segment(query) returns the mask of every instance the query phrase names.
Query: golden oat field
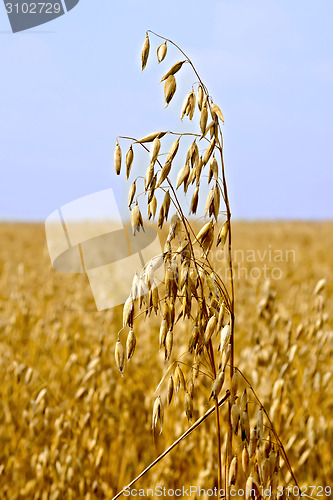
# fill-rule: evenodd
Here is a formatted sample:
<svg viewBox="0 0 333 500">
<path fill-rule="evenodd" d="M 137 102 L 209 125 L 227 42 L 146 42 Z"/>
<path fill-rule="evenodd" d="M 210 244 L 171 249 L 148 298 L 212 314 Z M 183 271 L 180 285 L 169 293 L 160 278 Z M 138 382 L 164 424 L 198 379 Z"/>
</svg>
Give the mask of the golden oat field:
<svg viewBox="0 0 333 500">
<path fill-rule="evenodd" d="M 134 325 L 137 342 L 135 354 L 121 375 L 116 365 L 114 352 L 118 332 L 122 326 L 122 307 L 97 312 L 87 277 L 83 274 L 66 274 L 55 271 L 50 264 L 43 224 L 2 224 L 0 230 L 0 499 L 110 499 L 137 475 L 192 424 L 213 405 L 208 399 L 212 382 L 203 380 L 195 387 L 192 422 L 188 421 L 184 409 L 184 393 L 181 388 L 164 412 L 163 431 L 154 444 L 151 429 L 155 390 L 165 370 L 165 362 L 158 350 L 159 321 L 152 315 L 145 322 L 141 316 Z M 300 486 L 333 487 L 333 310 L 333 222 L 235 222 L 233 226 L 236 284 L 235 363 L 251 382 L 276 427 Z M 217 465 L 213 415 L 137 482 L 136 488 L 198 486 L 211 489 L 216 485 Z M 175 329 L 175 353 L 185 351 L 188 341 L 181 318 Z M 292 484 L 290 473 L 280 455 L 279 484 Z M 227 427 L 225 411 L 221 408 L 222 441 Z M 325 497 L 325 490 L 316 489 L 313 494 L 315 498 Z M 223 275 L 224 263 L 217 258 L 217 268 Z M 248 393 L 248 405 L 254 407 L 254 396 Z M 239 380 L 240 394 L 245 381 Z M 125 330 L 120 339 L 127 342 Z M 322 278 L 320 289 L 313 290 Z"/>
</svg>

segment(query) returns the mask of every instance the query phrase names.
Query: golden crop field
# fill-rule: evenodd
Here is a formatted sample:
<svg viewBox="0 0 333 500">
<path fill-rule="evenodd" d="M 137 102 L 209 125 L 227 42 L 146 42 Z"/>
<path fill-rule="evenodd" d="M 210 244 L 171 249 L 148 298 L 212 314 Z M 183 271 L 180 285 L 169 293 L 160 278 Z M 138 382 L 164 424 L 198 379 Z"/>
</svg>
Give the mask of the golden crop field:
<svg viewBox="0 0 333 500">
<path fill-rule="evenodd" d="M 165 370 L 165 362 L 158 350 L 159 321 L 153 315 L 145 321 L 141 318 L 135 322 L 136 351 L 121 376 L 115 362 L 114 351 L 118 332 L 122 326 L 122 307 L 97 312 L 86 274 L 61 274 L 52 269 L 46 245 L 43 224 L 0 224 L 0 364 L 1 368 L 0 405 L 0 499 L 95 499 L 110 498 L 126 485 L 213 405 L 209 400 L 211 381 L 201 382 L 195 386 L 192 422 L 188 422 L 184 409 L 184 392 L 181 387 L 169 407 L 164 409 L 163 432 L 154 442 L 151 429 L 155 390 Z M 238 222 L 233 225 L 236 284 L 235 363 L 251 382 L 276 427 L 300 486 L 315 485 L 324 489 L 314 491 L 314 497 L 325 497 L 325 487 L 333 485 L 333 387 L 332 383 L 333 323 L 333 223 L 282 222 L 248 223 Z M 136 488 L 198 486 L 209 488 L 215 487 L 217 466 L 213 415 L 136 483 Z M 175 353 L 183 353 L 189 341 L 181 318 L 175 329 Z M 281 455 L 279 484 L 289 484 L 290 475 Z M 227 412 L 221 407 L 222 440 L 225 436 Z M 254 418 L 254 397 L 248 392 L 249 417 Z M 312 292 L 322 277 L 328 281 L 316 295 Z M 239 379 L 239 395 L 245 387 L 244 380 Z M 223 274 L 223 263 L 218 261 L 219 272 Z M 125 330 L 120 339 L 127 342 Z"/>
</svg>

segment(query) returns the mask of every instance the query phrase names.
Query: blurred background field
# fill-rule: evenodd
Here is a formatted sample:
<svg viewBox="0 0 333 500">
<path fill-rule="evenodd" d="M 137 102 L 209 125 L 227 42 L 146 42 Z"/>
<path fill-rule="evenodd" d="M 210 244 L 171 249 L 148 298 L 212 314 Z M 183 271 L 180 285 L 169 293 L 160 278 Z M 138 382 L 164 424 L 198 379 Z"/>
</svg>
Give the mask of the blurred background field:
<svg viewBox="0 0 333 500">
<path fill-rule="evenodd" d="M 180 392 L 165 413 L 163 431 L 154 447 L 151 431 L 151 417 L 155 390 L 163 373 L 164 362 L 158 351 L 158 320 L 154 317 L 136 323 L 137 348 L 122 378 L 114 362 L 114 348 L 122 322 L 122 307 L 97 312 L 87 277 L 82 274 L 62 274 L 52 269 L 46 245 L 44 227 L 40 224 L 2 224 L 0 228 L 0 365 L 2 376 L 0 391 L 0 499 L 109 498 L 130 481 L 189 426 L 183 408 L 185 395 Z M 333 222 L 236 222 L 233 227 L 236 280 L 236 363 L 251 381 L 274 419 L 300 485 L 333 485 L 333 387 L 332 383 L 333 325 Z M 139 482 L 137 487 L 197 485 L 208 488 L 215 486 L 216 460 L 210 429 L 214 422 L 213 416 Z M 196 394 L 193 421 L 209 409 L 210 381 L 195 388 Z M 184 325 L 181 320 L 175 329 L 177 353 L 188 343 Z M 317 282 L 324 277 L 328 281 L 318 295 L 312 294 Z M 271 296 L 270 309 L 264 309 L 261 302 L 269 287 Z M 223 275 L 224 263 L 216 256 L 216 267 Z M 283 480 L 289 481 L 287 469 L 282 467 Z M 120 337 L 126 342 L 126 331 Z"/>
</svg>

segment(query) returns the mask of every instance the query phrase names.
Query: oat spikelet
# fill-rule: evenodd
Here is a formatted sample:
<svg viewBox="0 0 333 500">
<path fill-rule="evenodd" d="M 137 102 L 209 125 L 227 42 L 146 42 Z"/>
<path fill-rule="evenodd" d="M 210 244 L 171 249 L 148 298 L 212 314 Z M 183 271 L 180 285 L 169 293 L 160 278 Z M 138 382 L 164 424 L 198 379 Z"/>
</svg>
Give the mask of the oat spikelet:
<svg viewBox="0 0 333 500">
<path fill-rule="evenodd" d="M 200 116 L 200 128 L 203 136 L 205 134 L 208 116 L 207 103 L 206 99 L 205 99 L 202 106 Z"/>
<path fill-rule="evenodd" d="M 122 376 L 124 369 L 125 355 L 123 347 L 119 339 L 116 344 L 115 351 L 115 358 L 116 364 Z"/>
<path fill-rule="evenodd" d="M 176 189 L 178 189 L 183 182 L 185 187 L 190 171 L 190 168 L 188 163 L 186 163 L 181 169 L 178 174 L 177 179 L 176 185 Z"/>
<path fill-rule="evenodd" d="M 222 388 L 224 381 L 225 373 L 224 371 L 220 371 L 217 376 L 212 386 L 210 397 L 209 399 L 213 398 L 217 398 Z"/>
<path fill-rule="evenodd" d="M 238 463 L 237 456 L 234 456 L 231 462 L 229 472 L 229 487 L 233 485 L 235 485 L 237 477 L 238 467 Z"/>
<path fill-rule="evenodd" d="M 214 176 L 214 178 L 217 182 L 218 178 L 218 164 L 216 159 L 214 155 L 212 159 L 211 159 L 209 171 L 208 182 L 209 184 L 211 180 Z"/>
<path fill-rule="evenodd" d="M 175 391 L 177 394 L 180 388 L 182 388 L 185 392 L 186 388 L 186 384 L 185 379 L 183 372 L 180 367 L 179 364 L 176 365 L 174 376 L 175 387 Z"/>
<path fill-rule="evenodd" d="M 132 329 L 133 324 L 134 310 L 134 302 L 132 296 L 130 295 L 127 299 L 124 305 L 123 310 L 123 327 L 128 326 Z"/>
<path fill-rule="evenodd" d="M 157 51 L 157 55 L 158 63 L 162 62 L 164 59 L 167 53 L 167 42 L 163 42 L 158 48 Z"/>
<path fill-rule="evenodd" d="M 153 409 L 152 424 L 152 429 L 154 430 L 156 429 L 158 424 L 159 424 L 160 428 L 160 433 L 162 432 L 163 418 L 163 407 L 162 402 L 160 396 L 158 396 L 155 400 Z"/>
<path fill-rule="evenodd" d="M 181 225 L 181 221 L 178 215 L 178 213 L 175 213 L 172 217 L 171 219 L 168 237 L 167 239 L 168 241 L 172 241 L 180 230 Z"/>
<path fill-rule="evenodd" d="M 238 430 L 239 420 L 240 415 L 239 413 L 239 409 L 236 403 L 234 403 L 231 407 L 231 422 L 234 433 L 237 434 Z"/>
<path fill-rule="evenodd" d="M 215 145 L 215 138 L 213 138 L 210 143 L 204 155 L 203 159 L 203 163 L 205 166 L 208 162 L 213 152 Z"/>
<path fill-rule="evenodd" d="M 226 347 L 223 351 L 222 354 L 221 368 L 223 371 L 226 367 L 230 357 L 231 351 L 231 345 L 229 342 Z"/>
<path fill-rule="evenodd" d="M 215 332 L 217 324 L 217 318 L 214 314 L 209 320 L 207 324 L 204 336 L 204 341 L 205 345 L 207 345 L 212 336 Z"/>
<path fill-rule="evenodd" d="M 204 93 L 203 89 L 201 85 L 198 86 L 197 96 L 197 100 L 199 111 L 201 111 L 203 102 L 204 94 Z"/>
<path fill-rule="evenodd" d="M 169 151 L 167 156 L 166 163 L 171 162 L 172 162 L 179 148 L 180 136 L 173 142 L 173 143 Z"/>
<path fill-rule="evenodd" d="M 212 101 L 211 106 L 211 110 L 214 118 L 214 113 L 224 124 L 224 118 L 220 108 L 214 103 Z"/>
<path fill-rule="evenodd" d="M 141 53 L 141 66 L 143 71 L 146 66 L 149 54 L 150 46 L 149 37 L 147 32 L 146 34 L 145 40 L 144 42 Z"/>
<path fill-rule="evenodd" d="M 240 417 L 240 423 L 242 434 L 242 438 L 243 442 L 245 439 L 249 444 L 250 436 L 250 429 L 249 418 L 247 410 L 247 408 L 246 408 Z"/>
<path fill-rule="evenodd" d="M 197 235 L 196 238 L 201 246 L 202 246 L 204 251 L 207 251 L 211 246 L 213 241 L 214 235 L 214 225 L 212 221 L 210 221 L 204 225 Z"/>
<path fill-rule="evenodd" d="M 161 171 L 159 179 L 156 186 L 158 188 L 162 184 L 169 174 L 171 169 L 171 162 L 166 162 Z"/>
<path fill-rule="evenodd" d="M 165 360 L 169 360 L 172 352 L 173 344 L 173 330 L 170 329 L 167 333 L 165 341 Z"/>
<path fill-rule="evenodd" d="M 155 163 L 155 160 L 156 162 L 160 150 L 161 144 L 161 143 L 158 137 L 156 137 L 153 141 L 150 150 L 150 159 L 151 163 Z"/>
<path fill-rule="evenodd" d="M 166 106 L 167 107 L 175 93 L 176 89 L 176 81 L 174 76 L 172 75 L 171 75 L 166 79 L 164 87 L 164 91 Z"/>
<path fill-rule="evenodd" d="M 127 360 L 129 361 L 133 355 L 135 350 L 136 344 L 136 338 L 133 329 L 130 329 L 129 333 L 128 333 L 126 345 L 127 356 Z"/>
<path fill-rule="evenodd" d="M 154 194 L 152 198 L 152 199 L 148 206 L 148 218 L 150 219 L 155 217 L 157 206 L 157 200 Z"/>
<path fill-rule="evenodd" d="M 181 61 L 173 65 L 167 73 L 161 78 L 160 83 L 166 80 L 171 76 L 172 76 L 180 70 L 182 66 L 186 61 L 184 60 L 185 61 Z"/>
<path fill-rule="evenodd" d="M 195 214 L 197 210 L 198 202 L 199 189 L 200 188 L 196 187 L 193 194 L 191 201 L 190 208 L 190 213 Z"/>
<path fill-rule="evenodd" d="M 250 458 L 253 456 L 256 450 L 257 444 L 257 432 L 255 428 L 251 430 L 249 446 L 248 447 L 248 453 Z"/>
<path fill-rule="evenodd" d="M 116 140 L 116 145 L 114 153 L 114 162 L 116 174 L 119 175 L 121 170 L 121 149 L 118 140 Z"/>
<path fill-rule="evenodd" d="M 131 168 L 133 162 L 134 156 L 132 145 L 130 145 L 130 147 L 126 155 L 126 179 L 128 179 L 130 174 Z"/>
<path fill-rule="evenodd" d="M 137 204 L 132 208 L 131 213 L 131 223 L 134 237 L 136 231 L 140 231 L 140 227 L 142 227 L 143 232 L 144 231 L 143 222 L 142 216 L 138 205 Z"/>
<path fill-rule="evenodd" d="M 167 398 L 167 402 L 168 406 L 170 405 L 173 397 L 174 389 L 174 383 L 172 375 L 169 379 L 168 384 Z"/>
<path fill-rule="evenodd" d="M 229 222 L 227 221 L 225 221 L 218 234 L 216 247 L 217 246 L 220 244 L 221 244 L 222 248 L 224 247 L 225 243 L 229 228 Z"/>
<path fill-rule="evenodd" d="M 162 139 L 161 138 L 168 132 L 154 132 L 156 133 L 152 133 L 145 136 L 139 140 L 137 141 L 134 142 L 136 143 L 142 143 L 140 144 L 151 142 L 156 138 Z"/>
<path fill-rule="evenodd" d="M 242 452 L 242 467 L 244 474 L 246 474 L 247 475 L 249 463 L 249 456 L 247 448 L 247 446 L 245 445 Z"/>
<path fill-rule="evenodd" d="M 206 217 L 208 213 L 210 217 L 212 215 L 214 207 L 214 200 L 215 192 L 213 187 L 208 193 L 205 205 L 205 215 Z"/>
</svg>

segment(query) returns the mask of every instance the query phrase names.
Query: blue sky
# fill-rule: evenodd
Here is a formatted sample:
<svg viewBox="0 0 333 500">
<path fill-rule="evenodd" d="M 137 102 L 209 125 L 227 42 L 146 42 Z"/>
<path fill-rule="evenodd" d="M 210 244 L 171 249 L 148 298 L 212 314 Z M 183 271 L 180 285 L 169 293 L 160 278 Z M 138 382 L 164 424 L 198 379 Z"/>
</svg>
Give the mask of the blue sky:
<svg viewBox="0 0 333 500">
<path fill-rule="evenodd" d="M 176 41 L 191 58 L 214 99 L 222 109 L 225 117 L 224 134 L 226 167 L 234 218 L 294 218 L 317 219 L 333 217 L 332 189 L 333 181 L 332 101 L 333 67 L 333 2 L 329 0 L 274 0 L 168 1 L 139 1 L 81 0 L 73 10 L 52 22 L 26 32 L 12 34 L 4 7 L 0 6 L 0 55 L 1 59 L 0 108 L 1 148 L 0 219 L 44 220 L 53 211 L 77 198 L 112 187 L 122 208 L 126 205 L 128 184 L 114 174 L 113 153 L 116 136 L 122 135 L 142 136 L 152 131 L 166 129 L 185 131 L 189 122 L 179 123 L 179 113 L 183 98 L 195 80 L 187 67 L 184 71 L 175 98 L 165 111 L 163 103 L 163 87 L 158 83 L 161 76 L 180 57 L 170 49 L 167 59 L 159 66 L 155 60 L 155 50 L 160 42 L 152 37 L 152 57 L 143 73 L 140 69 L 140 52 L 146 29 L 150 29 Z M 144 158 L 139 156 L 138 173 L 144 174 L 146 165 Z"/>
</svg>

